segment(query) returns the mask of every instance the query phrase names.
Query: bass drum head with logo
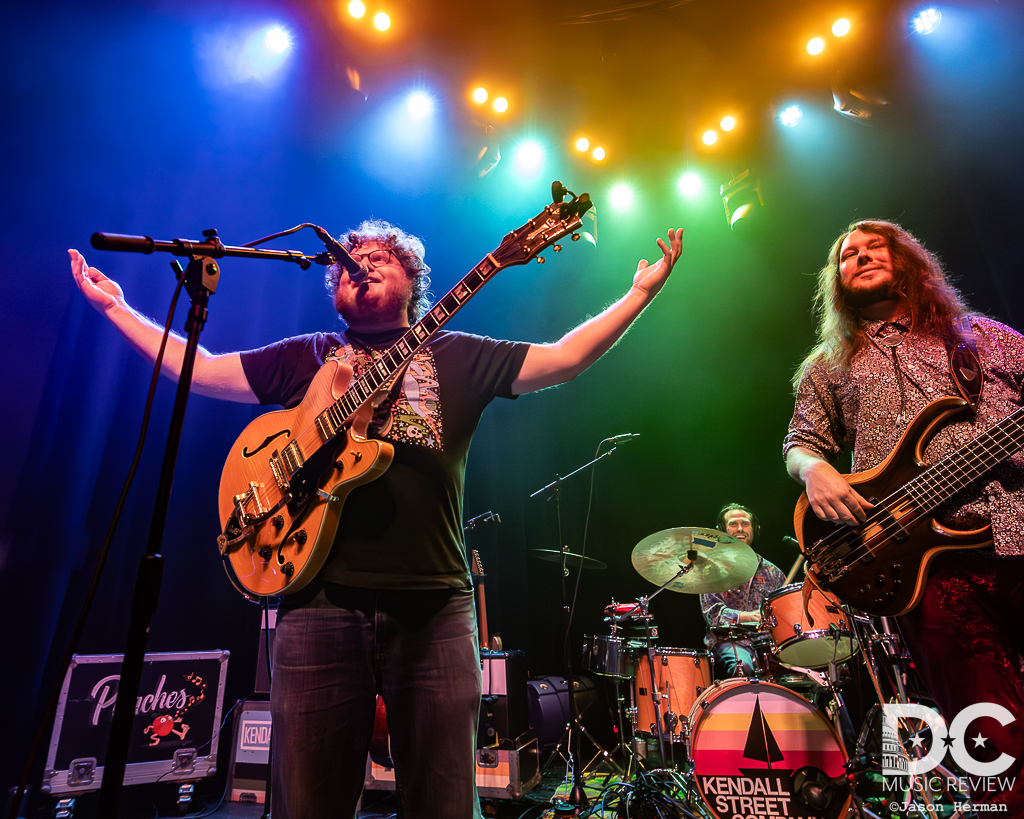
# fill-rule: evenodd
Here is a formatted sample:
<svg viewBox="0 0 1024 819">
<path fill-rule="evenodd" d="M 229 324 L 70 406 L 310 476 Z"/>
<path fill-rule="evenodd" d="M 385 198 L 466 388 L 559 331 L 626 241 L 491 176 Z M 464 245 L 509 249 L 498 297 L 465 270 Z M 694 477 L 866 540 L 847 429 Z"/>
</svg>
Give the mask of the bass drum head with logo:
<svg viewBox="0 0 1024 819">
<path fill-rule="evenodd" d="M 852 799 L 841 787 L 830 792 L 825 780 L 844 775 L 844 765 L 848 758 L 837 731 L 813 704 L 777 684 L 734 679 L 716 683 L 700 695 L 690 713 L 692 764 L 696 787 L 715 819 L 757 819 L 782 816 L 810 819 L 841 819 L 846 816 Z M 829 805 L 814 810 L 799 793 L 800 783 L 807 781 L 825 786 Z"/>
</svg>

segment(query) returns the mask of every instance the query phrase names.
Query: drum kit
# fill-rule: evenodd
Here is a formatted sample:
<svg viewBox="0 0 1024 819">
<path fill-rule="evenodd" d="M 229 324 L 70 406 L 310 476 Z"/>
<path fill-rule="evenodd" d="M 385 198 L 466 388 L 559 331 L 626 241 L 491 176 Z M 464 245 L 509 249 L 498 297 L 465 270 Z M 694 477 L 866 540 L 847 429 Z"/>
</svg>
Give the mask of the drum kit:
<svg viewBox="0 0 1024 819">
<path fill-rule="evenodd" d="M 838 725 L 845 708 L 836 685 L 845 665 L 860 652 L 861 636 L 873 630 L 871 619 L 853 613 L 830 594 L 803 584 L 787 585 L 770 594 L 761 605 L 759 626 L 713 629 L 718 640 L 748 640 L 755 656 L 755 675 L 715 681 L 713 656 L 708 651 L 656 646 L 657 633 L 648 603 L 663 590 L 695 594 L 722 592 L 744 585 L 756 572 L 759 558 L 747 544 L 714 529 L 683 527 L 656 532 L 638 543 L 631 554 L 634 568 L 659 589 L 632 604 L 613 602 L 604 610 L 611 634 L 584 636 L 583 668 L 629 687 L 629 708 L 622 708 L 625 697 L 617 696 L 620 725 L 625 714 L 632 725 L 635 751 L 641 757 L 659 748 L 662 765 L 670 769 L 683 759 L 689 789 L 695 788 L 703 801 L 700 811 L 715 818 L 766 815 L 846 817 L 853 797 L 848 778 L 869 764 L 862 759 L 851 762 Z"/>
</svg>

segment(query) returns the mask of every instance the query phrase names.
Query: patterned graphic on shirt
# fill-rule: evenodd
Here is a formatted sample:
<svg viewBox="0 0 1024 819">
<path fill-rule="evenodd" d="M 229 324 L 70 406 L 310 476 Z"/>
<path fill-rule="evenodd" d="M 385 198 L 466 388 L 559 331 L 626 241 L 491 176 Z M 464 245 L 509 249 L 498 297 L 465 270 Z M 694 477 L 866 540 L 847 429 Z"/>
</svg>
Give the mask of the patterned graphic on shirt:
<svg viewBox="0 0 1024 819">
<path fill-rule="evenodd" d="M 442 418 L 440 405 L 439 388 L 435 359 L 429 348 L 422 348 L 415 353 L 400 382 L 401 386 L 392 389 L 377 408 L 370 424 L 370 431 L 380 438 L 392 441 L 419 445 L 443 450 Z M 355 348 L 349 344 L 331 350 L 330 356 L 352 367 L 353 380 L 360 377 L 381 356 L 378 351 Z"/>
</svg>

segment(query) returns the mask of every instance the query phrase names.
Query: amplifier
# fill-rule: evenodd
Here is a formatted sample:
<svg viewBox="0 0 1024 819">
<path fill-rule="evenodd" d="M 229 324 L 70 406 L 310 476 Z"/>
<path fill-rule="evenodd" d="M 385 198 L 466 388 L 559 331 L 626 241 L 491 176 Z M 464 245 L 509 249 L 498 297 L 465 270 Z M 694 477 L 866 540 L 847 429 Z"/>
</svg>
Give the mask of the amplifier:
<svg viewBox="0 0 1024 819">
<path fill-rule="evenodd" d="M 227 789 L 229 801 L 264 803 L 269 759 L 269 751 L 272 725 L 269 701 L 251 700 L 241 704 L 236 714 L 231 760 L 228 776 Z"/>
</svg>

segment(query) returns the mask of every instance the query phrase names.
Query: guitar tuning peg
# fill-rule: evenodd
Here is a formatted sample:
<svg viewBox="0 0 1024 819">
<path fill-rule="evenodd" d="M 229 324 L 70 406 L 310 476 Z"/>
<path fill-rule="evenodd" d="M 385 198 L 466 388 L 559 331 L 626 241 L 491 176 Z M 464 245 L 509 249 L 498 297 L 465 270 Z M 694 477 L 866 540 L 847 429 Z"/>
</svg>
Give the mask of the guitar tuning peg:
<svg viewBox="0 0 1024 819">
<path fill-rule="evenodd" d="M 572 242 L 579 241 L 581 237 L 579 233 L 572 233 L 571 237 Z"/>
<path fill-rule="evenodd" d="M 562 248 L 562 245 L 558 244 L 554 244 L 552 247 L 553 251 L 557 253 L 557 252 L 561 252 Z"/>
<path fill-rule="evenodd" d="M 538 264 L 542 264 L 546 263 L 546 258 L 541 256 L 537 256 L 536 260 Z"/>
</svg>

